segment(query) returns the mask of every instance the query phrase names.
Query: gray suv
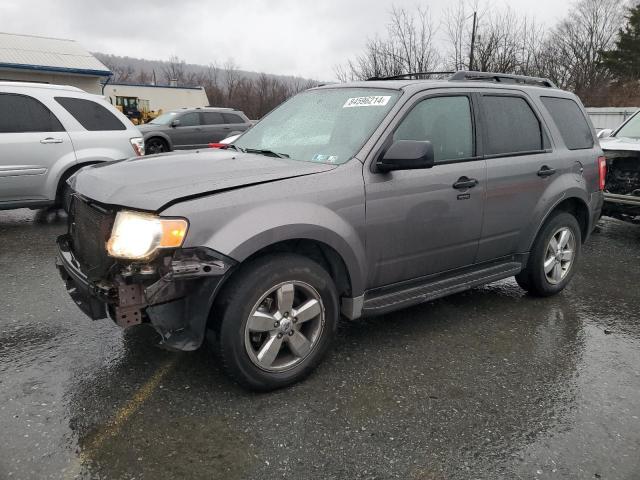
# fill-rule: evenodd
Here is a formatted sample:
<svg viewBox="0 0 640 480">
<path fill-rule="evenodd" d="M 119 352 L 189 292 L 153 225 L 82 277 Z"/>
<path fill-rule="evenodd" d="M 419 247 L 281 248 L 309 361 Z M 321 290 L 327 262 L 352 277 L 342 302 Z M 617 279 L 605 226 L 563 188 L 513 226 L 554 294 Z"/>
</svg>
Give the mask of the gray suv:
<svg viewBox="0 0 640 480">
<path fill-rule="evenodd" d="M 291 384 L 309 374 L 329 348 L 340 314 L 350 319 L 386 313 L 512 276 L 531 295 L 548 296 L 562 291 L 575 273 L 581 249 L 599 216 L 603 200 L 602 155 L 592 127 L 578 98 L 541 79 L 461 71 L 447 80 L 381 80 L 315 88 L 295 96 L 268 115 L 226 149 L 133 159 L 101 167 L 82 169 L 70 182 L 73 190 L 68 233 L 59 238 L 58 266 L 72 299 L 93 319 L 110 318 L 122 328 L 148 322 L 160 335 L 164 346 L 179 350 L 197 350 L 206 337 L 217 346 L 227 373 L 250 389 L 267 390 Z"/>
<path fill-rule="evenodd" d="M 204 108 L 186 108 L 167 112 L 159 116 L 150 122 L 138 127 L 144 137 L 146 154 L 155 154 L 180 149 L 206 148 L 209 143 L 216 143 L 229 136 L 243 132 L 253 125 L 242 111 L 226 108 L 202 107 Z"/>
</svg>

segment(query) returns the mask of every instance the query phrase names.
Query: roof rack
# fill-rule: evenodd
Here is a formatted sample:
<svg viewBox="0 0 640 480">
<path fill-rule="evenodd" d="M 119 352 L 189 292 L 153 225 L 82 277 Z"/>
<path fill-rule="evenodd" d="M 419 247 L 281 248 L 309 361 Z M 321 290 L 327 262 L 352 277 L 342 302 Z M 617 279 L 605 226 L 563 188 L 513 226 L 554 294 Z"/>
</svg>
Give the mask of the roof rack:
<svg viewBox="0 0 640 480">
<path fill-rule="evenodd" d="M 463 71 L 454 72 L 450 71 L 437 71 L 435 72 L 416 72 L 384 77 L 371 77 L 367 81 L 384 80 L 417 80 L 432 76 L 448 76 L 447 80 L 454 81 L 490 81 L 498 83 L 506 83 L 531 85 L 549 88 L 558 88 L 551 80 L 544 78 L 519 75 L 496 73 L 491 72 Z"/>
<path fill-rule="evenodd" d="M 499 83 L 509 83 L 533 85 L 549 88 L 557 88 L 555 84 L 550 80 L 545 78 L 520 75 L 505 74 L 489 72 L 465 71 L 458 71 L 449 78 L 450 81 L 491 81 Z"/>
<path fill-rule="evenodd" d="M 375 76 L 367 79 L 367 81 L 386 80 L 404 80 L 402 79 L 411 80 L 416 80 L 426 76 L 438 76 L 453 75 L 456 73 L 452 71 L 436 71 L 434 72 L 415 72 L 391 76 L 381 77 Z"/>
</svg>

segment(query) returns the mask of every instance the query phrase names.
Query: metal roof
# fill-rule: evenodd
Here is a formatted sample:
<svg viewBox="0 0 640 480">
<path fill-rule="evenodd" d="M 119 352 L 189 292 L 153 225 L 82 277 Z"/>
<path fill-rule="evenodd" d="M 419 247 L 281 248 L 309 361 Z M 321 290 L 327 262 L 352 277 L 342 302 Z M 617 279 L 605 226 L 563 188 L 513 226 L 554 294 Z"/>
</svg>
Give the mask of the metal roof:
<svg viewBox="0 0 640 480">
<path fill-rule="evenodd" d="M 101 76 L 108 76 L 112 75 L 108 68 L 82 47 L 77 42 L 72 40 L 42 37 L 37 36 L 12 34 L 0 32 L 0 68 L 9 68 L 90 75 Z"/>
</svg>

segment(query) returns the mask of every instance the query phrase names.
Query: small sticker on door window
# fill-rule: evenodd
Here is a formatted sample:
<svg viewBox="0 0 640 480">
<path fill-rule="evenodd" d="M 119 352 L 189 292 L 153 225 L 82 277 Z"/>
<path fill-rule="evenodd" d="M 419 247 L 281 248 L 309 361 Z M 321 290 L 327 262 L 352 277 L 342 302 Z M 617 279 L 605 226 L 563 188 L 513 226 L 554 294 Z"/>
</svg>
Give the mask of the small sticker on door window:
<svg viewBox="0 0 640 480">
<path fill-rule="evenodd" d="M 348 98 L 343 107 L 344 108 L 362 107 L 375 106 L 383 106 L 387 105 L 391 97 L 392 96 L 366 96 L 364 97 L 356 97 Z"/>
</svg>

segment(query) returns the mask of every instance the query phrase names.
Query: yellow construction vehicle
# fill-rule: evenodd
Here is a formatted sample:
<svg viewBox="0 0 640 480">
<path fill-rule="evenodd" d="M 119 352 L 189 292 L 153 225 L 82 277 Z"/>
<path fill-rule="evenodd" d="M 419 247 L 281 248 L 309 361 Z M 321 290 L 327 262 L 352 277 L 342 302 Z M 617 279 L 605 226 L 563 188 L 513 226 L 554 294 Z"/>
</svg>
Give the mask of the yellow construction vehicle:
<svg viewBox="0 0 640 480">
<path fill-rule="evenodd" d="M 162 108 L 157 111 L 150 110 L 149 104 L 149 100 L 141 99 L 137 97 L 116 96 L 116 102 L 115 106 L 136 125 L 147 123 L 162 113 Z"/>
</svg>

